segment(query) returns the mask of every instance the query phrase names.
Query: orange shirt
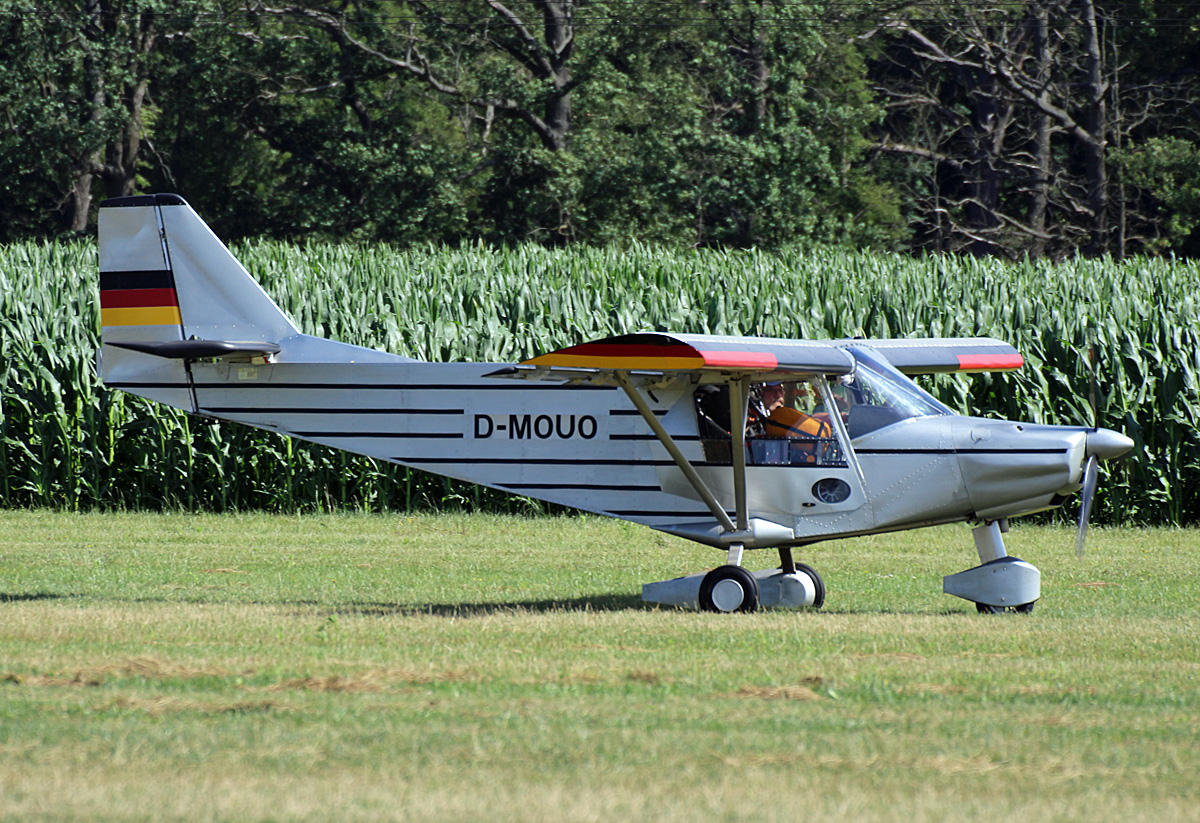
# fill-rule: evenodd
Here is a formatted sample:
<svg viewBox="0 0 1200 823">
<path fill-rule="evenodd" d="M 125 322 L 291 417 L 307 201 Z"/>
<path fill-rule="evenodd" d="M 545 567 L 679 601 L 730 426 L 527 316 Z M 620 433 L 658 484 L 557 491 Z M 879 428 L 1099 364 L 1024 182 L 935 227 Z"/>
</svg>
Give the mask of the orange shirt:
<svg viewBox="0 0 1200 823">
<path fill-rule="evenodd" d="M 809 415 L 787 406 L 780 406 L 773 410 L 768 418 L 764 422 L 765 433 L 769 436 L 776 437 L 799 437 L 803 438 L 830 437 L 832 433 L 831 427 Z"/>
</svg>

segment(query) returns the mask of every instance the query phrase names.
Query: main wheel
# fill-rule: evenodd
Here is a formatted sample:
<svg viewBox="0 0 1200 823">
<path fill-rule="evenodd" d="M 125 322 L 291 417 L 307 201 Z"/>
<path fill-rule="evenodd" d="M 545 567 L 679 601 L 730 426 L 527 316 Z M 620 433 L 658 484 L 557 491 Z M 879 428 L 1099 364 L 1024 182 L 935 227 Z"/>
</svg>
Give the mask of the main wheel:
<svg viewBox="0 0 1200 823">
<path fill-rule="evenodd" d="M 797 572 L 801 572 L 809 576 L 814 584 L 815 591 L 814 600 L 810 608 L 814 609 L 818 609 L 822 607 L 825 601 L 826 592 L 823 580 L 816 570 L 806 564 L 800 563 L 795 564 Z"/>
<path fill-rule="evenodd" d="M 981 603 L 976 603 L 977 611 L 982 614 L 999 614 L 1009 612 L 1025 614 L 1032 613 L 1034 608 L 1035 602 L 1010 607 L 1000 606 L 994 606 Z"/>
<path fill-rule="evenodd" d="M 751 573 L 740 566 L 724 565 L 714 569 L 705 576 L 699 589 L 699 606 L 702 611 L 727 613 L 734 612 L 755 612 L 759 605 L 759 589 L 757 581 Z"/>
</svg>

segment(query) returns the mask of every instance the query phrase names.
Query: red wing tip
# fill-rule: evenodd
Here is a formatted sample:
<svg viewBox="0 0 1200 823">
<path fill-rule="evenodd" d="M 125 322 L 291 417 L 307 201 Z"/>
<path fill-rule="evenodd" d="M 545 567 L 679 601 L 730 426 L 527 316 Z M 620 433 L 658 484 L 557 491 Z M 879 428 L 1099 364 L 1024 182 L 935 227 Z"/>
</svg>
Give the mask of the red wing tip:
<svg viewBox="0 0 1200 823">
<path fill-rule="evenodd" d="M 1024 357 L 1018 353 L 1011 354 L 975 354 L 957 355 L 960 371 L 1002 371 L 1020 369 L 1024 364 Z"/>
<path fill-rule="evenodd" d="M 763 370 L 775 370 L 778 366 L 778 359 L 772 354 L 767 352 L 723 351 L 707 350 L 700 352 L 706 367 Z"/>
</svg>

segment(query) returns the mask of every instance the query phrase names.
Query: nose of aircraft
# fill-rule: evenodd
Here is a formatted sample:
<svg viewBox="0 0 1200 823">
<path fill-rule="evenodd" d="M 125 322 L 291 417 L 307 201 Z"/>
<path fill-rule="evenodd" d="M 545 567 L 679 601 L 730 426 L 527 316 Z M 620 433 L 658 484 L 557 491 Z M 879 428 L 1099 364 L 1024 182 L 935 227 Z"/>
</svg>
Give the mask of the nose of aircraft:
<svg viewBox="0 0 1200 823">
<path fill-rule="evenodd" d="M 1129 437 L 1112 430 L 1100 428 L 1095 430 L 1089 430 L 1086 435 L 1086 453 L 1088 457 L 1095 457 L 1100 460 L 1108 460 L 1117 458 L 1129 452 L 1135 444 Z"/>
</svg>

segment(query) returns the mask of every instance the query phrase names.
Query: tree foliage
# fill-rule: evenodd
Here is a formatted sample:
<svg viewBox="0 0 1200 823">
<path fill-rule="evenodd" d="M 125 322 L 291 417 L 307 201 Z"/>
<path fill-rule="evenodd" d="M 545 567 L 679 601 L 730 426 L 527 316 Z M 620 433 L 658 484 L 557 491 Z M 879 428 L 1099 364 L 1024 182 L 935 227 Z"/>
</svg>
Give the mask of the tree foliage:
<svg viewBox="0 0 1200 823">
<path fill-rule="evenodd" d="M 230 0 L 61 0 L 53 4 L 0 0 L 0 60 L 7 78 L 0 90 L 0 241 L 86 231 L 98 199 L 140 191 L 177 190 L 197 206 L 223 236 L 332 237 L 396 242 L 603 243 L 645 240 L 684 246 L 769 247 L 821 244 L 1057 257 L 1068 254 L 1195 253 L 1200 215 L 1185 174 L 1200 145 L 1196 113 L 1200 19 L 1194 6 L 1147 1 L 1032 0 L 989 7 L 953 0 L 922 3 L 810 0 L 454 0 L 338 0 L 285 4 Z"/>
</svg>

